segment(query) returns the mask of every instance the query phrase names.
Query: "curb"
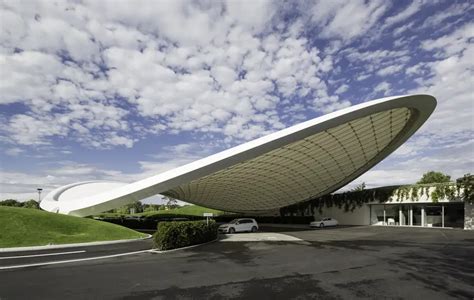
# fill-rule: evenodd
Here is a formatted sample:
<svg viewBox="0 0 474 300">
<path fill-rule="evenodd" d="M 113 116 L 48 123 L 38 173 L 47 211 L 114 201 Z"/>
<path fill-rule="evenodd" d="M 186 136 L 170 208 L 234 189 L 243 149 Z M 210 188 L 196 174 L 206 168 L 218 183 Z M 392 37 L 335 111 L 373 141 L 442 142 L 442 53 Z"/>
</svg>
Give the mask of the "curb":
<svg viewBox="0 0 474 300">
<path fill-rule="evenodd" d="M 0 253 L 27 251 L 49 250 L 54 249 L 72 248 L 77 247 L 84 247 L 104 245 L 114 244 L 125 243 L 149 239 L 153 236 L 149 234 L 145 237 L 134 239 L 118 240 L 110 241 L 106 241 L 90 242 L 84 243 L 62 244 L 52 245 L 38 246 L 18 247 L 4 248 L 0 248 Z"/>
</svg>

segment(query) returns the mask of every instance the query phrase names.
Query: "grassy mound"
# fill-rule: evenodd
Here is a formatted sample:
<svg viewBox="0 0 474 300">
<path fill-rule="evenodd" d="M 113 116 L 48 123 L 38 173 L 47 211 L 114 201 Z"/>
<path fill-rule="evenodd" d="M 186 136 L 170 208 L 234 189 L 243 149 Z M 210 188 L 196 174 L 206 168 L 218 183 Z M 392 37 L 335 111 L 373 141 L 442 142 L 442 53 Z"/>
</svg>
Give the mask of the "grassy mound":
<svg viewBox="0 0 474 300">
<path fill-rule="evenodd" d="M 85 242 L 118 240 L 144 237 L 145 235 L 130 229 L 113 224 L 89 219 L 58 214 L 51 213 L 34 209 L 7 207 L 0 207 L 0 248 L 5 247 L 38 246 L 52 244 L 80 243 Z"/>
</svg>

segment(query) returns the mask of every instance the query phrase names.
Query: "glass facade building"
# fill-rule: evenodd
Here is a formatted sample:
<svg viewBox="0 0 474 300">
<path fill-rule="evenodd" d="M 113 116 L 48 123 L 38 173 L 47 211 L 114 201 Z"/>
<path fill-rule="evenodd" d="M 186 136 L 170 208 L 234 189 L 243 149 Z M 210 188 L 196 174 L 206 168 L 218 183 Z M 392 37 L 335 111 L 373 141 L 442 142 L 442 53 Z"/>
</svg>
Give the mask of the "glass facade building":
<svg viewBox="0 0 474 300">
<path fill-rule="evenodd" d="M 464 203 L 460 202 L 455 203 L 422 203 L 392 204 L 370 204 L 370 225 L 376 225 L 401 226 L 441 227 L 464 228 Z"/>
</svg>

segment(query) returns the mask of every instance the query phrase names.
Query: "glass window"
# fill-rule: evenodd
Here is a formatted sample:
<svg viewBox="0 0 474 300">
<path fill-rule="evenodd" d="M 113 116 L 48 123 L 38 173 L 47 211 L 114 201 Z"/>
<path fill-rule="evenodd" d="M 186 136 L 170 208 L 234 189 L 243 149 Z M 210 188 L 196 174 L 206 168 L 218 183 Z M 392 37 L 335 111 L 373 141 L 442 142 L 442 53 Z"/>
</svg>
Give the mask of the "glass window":
<svg viewBox="0 0 474 300">
<path fill-rule="evenodd" d="M 421 206 L 417 205 L 413 205 L 415 206 L 412 206 L 413 212 L 413 225 L 416 226 L 421 226 Z"/>
<path fill-rule="evenodd" d="M 373 225 L 384 225 L 384 205 L 371 205 L 371 219 L 370 224 Z"/>
<path fill-rule="evenodd" d="M 425 222 L 425 226 L 430 227 L 442 227 L 442 208 L 439 204 L 439 206 L 426 206 L 425 209 L 425 215 L 426 213 Z"/>
<path fill-rule="evenodd" d="M 454 204 L 449 204 L 445 205 L 445 227 L 463 228 L 464 226 L 464 203 L 452 203 Z"/>
<path fill-rule="evenodd" d="M 400 225 L 399 220 L 399 206 L 397 205 L 386 205 L 385 207 L 386 217 L 386 221 L 387 225 Z"/>
</svg>

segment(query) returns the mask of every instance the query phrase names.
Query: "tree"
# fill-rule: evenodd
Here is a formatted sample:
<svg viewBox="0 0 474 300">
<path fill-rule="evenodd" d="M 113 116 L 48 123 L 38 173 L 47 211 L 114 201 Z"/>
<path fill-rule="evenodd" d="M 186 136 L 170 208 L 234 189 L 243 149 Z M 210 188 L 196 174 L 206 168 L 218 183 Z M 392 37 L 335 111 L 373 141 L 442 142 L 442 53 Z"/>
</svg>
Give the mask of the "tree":
<svg viewBox="0 0 474 300">
<path fill-rule="evenodd" d="M 32 199 L 29 200 L 23 203 L 23 207 L 25 208 L 38 209 L 40 208 L 38 202 Z"/>
<path fill-rule="evenodd" d="M 166 201 L 166 205 L 168 209 L 176 208 L 178 206 L 177 204 L 177 200 L 173 198 L 168 196 L 164 196 L 163 199 L 164 200 Z"/>
<path fill-rule="evenodd" d="M 422 184 L 439 183 L 450 182 L 451 178 L 451 176 L 441 173 L 443 172 L 430 171 L 422 175 L 422 178 L 416 183 L 418 184 Z"/>
<path fill-rule="evenodd" d="M 365 190 L 366 186 L 365 182 L 362 182 L 362 183 L 358 185 L 349 191 L 353 192 L 360 191 L 361 191 Z"/>
<path fill-rule="evenodd" d="M 136 202 L 131 203 L 126 206 L 128 211 L 127 212 L 131 214 L 134 213 L 139 213 L 143 212 L 143 210 L 142 203 L 140 201 L 136 201 Z"/>
<path fill-rule="evenodd" d="M 156 211 L 160 210 L 161 205 L 151 204 L 144 204 L 142 205 L 143 209 L 144 212 L 151 211 Z"/>
<path fill-rule="evenodd" d="M 463 176 L 463 177 L 456 179 L 456 184 L 464 189 L 464 200 L 468 200 L 472 203 L 474 200 L 474 176 L 469 173 Z"/>
<path fill-rule="evenodd" d="M 18 207 L 22 207 L 22 203 L 16 200 L 12 199 L 6 199 L 8 200 L 0 201 L 0 206 L 7 206 Z"/>
</svg>

